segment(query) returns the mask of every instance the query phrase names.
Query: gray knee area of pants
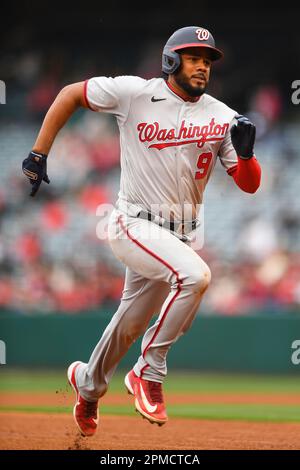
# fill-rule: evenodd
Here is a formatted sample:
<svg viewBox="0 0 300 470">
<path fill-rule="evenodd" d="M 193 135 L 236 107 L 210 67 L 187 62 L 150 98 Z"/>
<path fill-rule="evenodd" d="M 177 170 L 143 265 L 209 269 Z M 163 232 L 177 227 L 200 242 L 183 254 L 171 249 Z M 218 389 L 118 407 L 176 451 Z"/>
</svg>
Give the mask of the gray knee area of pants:
<svg viewBox="0 0 300 470">
<path fill-rule="evenodd" d="M 200 264 L 199 269 L 195 269 L 190 272 L 186 274 L 182 280 L 181 288 L 185 290 L 189 290 L 197 294 L 201 295 L 205 292 L 209 285 L 211 280 L 211 272 L 208 266 L 202 267 L 204 266 Z"/>
</svg>

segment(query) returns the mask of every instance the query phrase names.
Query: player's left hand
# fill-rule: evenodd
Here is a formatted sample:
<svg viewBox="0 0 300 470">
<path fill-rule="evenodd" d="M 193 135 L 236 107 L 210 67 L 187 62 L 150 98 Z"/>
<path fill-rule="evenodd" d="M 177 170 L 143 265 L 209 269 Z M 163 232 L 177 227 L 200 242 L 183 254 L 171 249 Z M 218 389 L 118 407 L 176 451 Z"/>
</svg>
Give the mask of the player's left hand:
<svg viewBox="0 0 300 470">
<path fill-rule="evenodd" d="M 233 146 L 238 156 L 243 159 L 247 159 L 251 158 L 254 154 L 254 145 L 255 141 L 256 129 L 255 125 L 246 117 L 242 115 L 236 115 L 237 124 L 234 124 L 231 129 L 231 138 Z"/>
<path fill-rule="evenodd" d="M 30 196 L 34 197 L 40 186 L 43 180 L 48 184 L 51 182 L 47 174 L 47 155 L 37 153 L 31 151 L 28 157 L 23 161 L 22 166 L 23 173 L 28 177 L 30 182 L 32 186 L 32 190 L 31 191 Z"/>
</svg>

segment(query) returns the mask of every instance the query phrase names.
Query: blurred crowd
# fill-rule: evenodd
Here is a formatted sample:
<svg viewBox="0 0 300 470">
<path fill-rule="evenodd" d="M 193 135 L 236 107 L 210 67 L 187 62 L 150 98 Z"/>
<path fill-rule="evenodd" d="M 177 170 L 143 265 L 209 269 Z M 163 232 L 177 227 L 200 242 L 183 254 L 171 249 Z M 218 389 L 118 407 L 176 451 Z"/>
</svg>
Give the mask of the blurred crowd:
<svg viewBox="0 0 300 470">
<path fill-rule="evenodd" d="M 119 185 L 119 145 L 118 130 L 113 118 L 85 110 L 78 111 L 67 126 L 61 131 L 51 151 L 48 161 L 49 186 L 44 184 L 35 198 L 29 198 L 30 185 L 21 172 L 21 163 L 29 151 L 35 139 L 44 115 L 60 88 L 67 83 L 103 73 L 110 67 L 112 75 L 124 73 L 124 69 L 99 61 L 86 57 L 80 64 L 80 77 L 76 63 L 66 73 L 63 55 L 55 51 L 55 61 L 47 60 L 34 52 L 23 54 L 22 60 L 6 71 L 12 92 L 1 116 L 0 141 L 1 162 L 0 187 L 0 312 L 9 311 L 21 314 L 80 313 L 108 308 L 117 308 L 122 293 L 124 278 L 124 267 L 114 258 L 106 239 L 99 239 L 96 232 L 99 216 L 96 211 L 100 204 L 115 204 Z M 265 313 L 300 312 L 300 202 L 298 195 L 300 184 L 300 160 L 299 123 L 287 118 L 284 98 L 277 83 L 270 81 L 255 88 L 238 110 L 246 114 L 257 124 L 257 140 L 256 153 L 263 169 L 262 188 L 254 195 L 242 194 L 221 166 L 217 165 L 207 189 L 205 204 L 205 245 L 199 253 L 212 269 L 212 282 L 201 304 L 201 313 L 208 314 L 240 315 Z M 239 105 L 234 90 L 233 81 L 226 87 L 226 70 L 216 71 L 209 92 L 232 106 Z M 131 72 L 146 77 L 159 76 L 159 60 L 152 60 L 160 53 L 158 45 L 154 44 Z"/>
<path fill-rule="evenodd" d="M 97 206 L 115 203 L 119 184 L 119 148 L 117 130 L 109 117 L 86 111 L 59 135 L 49 157 L 48 171 L 51 181 L 50 185 L 44 184 L 34 199 L 29 197 L 30 188 L 20 169 L 20 162 L 30 146 L 26 147 L 26 141 L 33 139 L 34 129 L 8 128 L 0 141 L 5 153 L 13 140 L 15 150 L 3 169 L 0 196 L 1 225 L 0 240 L 0 306 L 2 311 L 10 310 L 21 314 L 74 313 L 80 313 L 107 307 L 116 308 L 122 293 L 125 269 L 114 257 L 106 240 L 97 238 Z M 300 311 L 300 270 L 299 209 L 292 185 L 285 187 L 286 181 L 280 179 L 281 165 L 273 153 L 274 137 L 267 134 L 258 145 L 264 176 L 262 189 L 255 195 L 242 194 L 219 164 L 208 186 L 205 207 L 205 244 L 199 253 L 212 269 L 212 282 L 200 307 L 203 314 L 215 313 L 229 315 L 268 312 L 273 315 L 287 310 L 295 312 Z M 291 165 L 291 179 L 299 166 L 295 159 L 296 165 Z M 274 160 L 270 168 L 269 153 Z M 292 189 L 290 200 L 288 189 Z M 272 147 L 268 153 L 268 144 Z M 277 192 L 274 200 L 274 188 Z"/>
<path fill-rule="evenodd" d="M 260 314 L 267 314 L 272 315 L 287 312 L 299 313 L 300 307 L 300 254 L 294 255 L 283 250 L 278 250 L 267 255 L 263 261 L 259 262 L 248 259 L 231 262 L 213 256 L 209 263 L 212 273 L 212 282 L 206 294 L 202 304 L 203 314 L 215 313 L 227 315 Z"/>
</svg>

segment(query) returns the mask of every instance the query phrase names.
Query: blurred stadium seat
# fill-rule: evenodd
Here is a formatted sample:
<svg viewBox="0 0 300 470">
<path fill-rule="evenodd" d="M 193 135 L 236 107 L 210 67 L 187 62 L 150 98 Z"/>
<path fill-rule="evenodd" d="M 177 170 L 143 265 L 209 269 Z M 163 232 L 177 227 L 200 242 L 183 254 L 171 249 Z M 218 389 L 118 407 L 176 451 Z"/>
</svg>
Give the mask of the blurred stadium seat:
<svg viewBox="0 0 300 470">
<path fill-rule="evenodd" d="M 96 75 L 138 74 L 147 78 L 160 73 L 160 57 L 162 44 L 174 28 L 173 17 L 157 25 L 157 36 L 153 39 L 153 30 L 147 34 L 145 15 L 128 34 L 124 34 L 125 23 L 121 14 L 119 18 L 113 17 L 119 28 L 117 36 L 107 40 L 107 29 L 110 25 L 103 22 L 99 32 L 95 27 L 96 16 L 90 20 L 85 39 L 73 54 L 73 41 L 66 41 L 59 31 L 76 29 L 76 21 L 82 25 L 80 11 L 72 13 L 72 22 L 66 25 L 64 19 L 69 12 L 63 10 L 60 17 L 55 19 L 57 37 L 47 21 L 44 26 L 43 42 L 36 41 L 33 20 L 27 17 L 27 26 L 20 30 L 17 22 L 10 26 L 0 59 L 0 65 L 8 92 L 7 104 L 0 114 L 0 147 L 1 161 L 0 184 L 0 309 L 20 313 L 81 312 L 98 307 L 106 302 L 117 302 L 122 292 L 124 269 L 114 257 L 107 243 L 96 238 L 97 217 L 94 210 L 99 203 L 115 203 L 119 184 L 119 154 L 118 131 L 112 118 L 87 111 L 78 111 L 68 126 L 60 133 L 52 149 L 48 167 L 51 184 L 42 187 L 36 198 L 29 198 L 30 187 L 21 172 L 21 163 L 32 147 L 44 115 L 58 90 L 66 84 Z M 212 268 L 213 281 L 202 303 L 202 312 L 232 315 L 254 313 L 265 308 L 274 314 L 283 310 L 300 312 L 300 200 L 298 196 L 300 185 L 300 153 L 299 122 L 285 104 L 290 98 L 283 89 L 285 65 L 291 65 L 297 50 L 297 40 L 291 41 L 281 28 L 292 28 L 281 23 L 280 12 L 272 11 L 274 22 L 269 21 L 270 12 L 266 9 L 266 25 L 280 24 L 282 50 L 273 55 L 269 53 L 278 34 L 276 27 L 270 28 L 254 54 L 252 22 L 243 25 L 243 55 L 236 47 L 235 24 L 227 8 L 219 19 L 207 4 L 202 21 L 213 22 L 220 45 L 225 51 L 226 61 L 214 69 L 209 92 L 229 105 L 248 115 L 257 124 L 258 134 L 256 153 L 263 170 L 262 186 L 254 196 L 242 193 L 218 163 L 205 193 L 205 244 L 201 254 Z M 126 50 L 133 53 L 124 54 L 118 47 L 120 34 Z M 136 38 L 140 29 L 146 33 L 137 45 Z M 96 51 L 102 40 L 105 45 L 102 56 Z M 228 27 L 226 31 L 221 27 L 226 23 Z M 27 45 L 23 49 L 23 36 Z"/>
</svg>

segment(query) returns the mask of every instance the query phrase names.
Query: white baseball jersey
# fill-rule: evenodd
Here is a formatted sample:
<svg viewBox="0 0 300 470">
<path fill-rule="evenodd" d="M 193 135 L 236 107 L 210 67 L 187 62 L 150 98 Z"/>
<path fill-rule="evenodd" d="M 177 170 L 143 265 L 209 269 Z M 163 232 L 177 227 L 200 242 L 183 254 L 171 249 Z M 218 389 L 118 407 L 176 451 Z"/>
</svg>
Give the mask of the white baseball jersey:
<svg viewBox="0 0 300 470">
<path fill-rule="evenodd" d="M 117 207 L 113 212 L 109 221 L 108 238 L 114 255 L 127 266 L 125 285 L 120 305 L 96 346 L 87 364 L 79 364 L 75 378 L 81 397 L 94 402 L 106 392 L 109 382 L 121 358 L 135 339 L 142 334 L 141 353 L 133 369 L 137 377 L 156 382 L 162 382 L 167 373 L 166 359 L 169 348 L 191 325 L 210 281 L 210 269 L 194 249 L 176 232 L 170 234 L 164 227 L 136 216 L 141 208 L 158 215 L 154 208 L 160 209 L 163 218 L 167 218 L 164 207 L 173 208 L 173 217 L 180 222 L 191 219 L 186 216 L 186 206 L 192 206 L 192 218 L 196 217 L 203 193 L 218 156 L 227 170 L 237 164 L 237 156 L 232 146 L 229 129 L 234 121 L 235 111 L 205 93 L 195 102 L 185 101 L 174 92 L 163 79 L 144 80 L 137 77 L 124 76 L 115 78 L 97 77 L 86 82 L 85 90 L 87 102 L 92 109 L 113 114 L 117 117 L 120 131 L 121 155 L 121 185 Z M 159 312 L 159 317 L 150 328 L 149 323 L 154 314 Z"/>
<path fill-rule="evenodd" d="M 87 101 L 91 109 L 116 115 L 120 132 L 121 162 L 121 181 L 118 203 L 135 204 L 140 208 L 153 211 L 153 207 L 158 206 L 172 207 L 175 220 L 182 220 L 182 208 L 186 205 L 192 206 L 192 218 L 197 217 L 198 205 L 202 203 L 204 190 L 219 155 L 222 164 L 227 170 L 237 164 L 237 156 L 231 142 L 230 131 L 236 112 L 221 102 L 207 94 L 203 94 L 196 102 L 186 101 L 176 94 L 164 79 L 158 78 L 147 80 L 133 76 L 120 76 L 115 78 L 107 77 L 95 77 L 86 82 L 85 92 Z"/>
</svg>

